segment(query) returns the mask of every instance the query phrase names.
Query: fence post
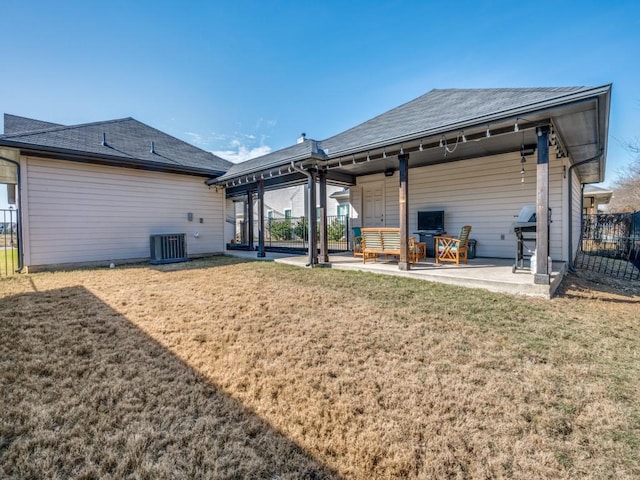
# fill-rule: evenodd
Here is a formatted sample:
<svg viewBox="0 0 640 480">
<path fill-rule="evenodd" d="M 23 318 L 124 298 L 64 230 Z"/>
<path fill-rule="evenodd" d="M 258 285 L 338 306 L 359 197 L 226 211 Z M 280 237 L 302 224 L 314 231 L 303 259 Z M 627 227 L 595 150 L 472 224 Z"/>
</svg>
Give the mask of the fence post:
<svg viewBox="0 0 640 480">
<path fill-rule="evenodd" d="M 347 250 L 349 251 L 352 250 L 350 238 L 350 217 L 347 215 L 345 215 L 345 226 L 346 230 L 345 234 Z"/>
</svg>

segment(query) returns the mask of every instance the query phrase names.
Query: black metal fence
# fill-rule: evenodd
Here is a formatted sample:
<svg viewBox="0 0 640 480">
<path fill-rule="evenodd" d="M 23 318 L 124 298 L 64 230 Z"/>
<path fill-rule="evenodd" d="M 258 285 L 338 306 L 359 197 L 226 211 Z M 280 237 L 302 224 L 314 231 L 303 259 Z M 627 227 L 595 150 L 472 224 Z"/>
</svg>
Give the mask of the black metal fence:
<svg viewBox="0 0 640 480">
<path fill-rule="evenodd" d="M 18 257 L 18 211 L 12 208 L 0 210 L 0 277 L 5 276 L 13 275 L 19 266 Z"/>
<path fill-rule="evenodd" d="M 308 221 L 306 217 L 294 217 L 290 218 L 267 218 L 264 222 L 264 228 L 265 248 L 272 250 L 306 250 L 308 247 Z M 350 229 L 350 220 L 348 216 L 327 216 L 327 225 L 328 249 L 335 252 L 349 250 L 351 230 Z M 257 246 L 258 224 L 254 228 L 254 242 Z M 318 242 L 319 240 L 320 224 L 318 220 Z"/>
<path fill-rule="evenodd" d="M 640 212 L 633 213 L 605 214 L 583 215 L 581 243 L 575 264 L 578 268 L 598 272 L 610 276 L 618 278 L 636 280 L 640 279 Z"/>
</svg>

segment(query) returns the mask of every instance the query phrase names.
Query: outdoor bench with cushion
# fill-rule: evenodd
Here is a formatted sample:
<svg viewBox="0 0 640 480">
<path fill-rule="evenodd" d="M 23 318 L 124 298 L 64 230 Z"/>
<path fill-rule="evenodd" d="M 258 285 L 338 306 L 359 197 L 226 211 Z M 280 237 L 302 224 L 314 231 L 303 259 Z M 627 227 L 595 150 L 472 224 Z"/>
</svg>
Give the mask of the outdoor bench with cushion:
<svg viewBox="0 0 640 480">
<path fill-rule="evenodd" d="M 369 258 L 377 259 L 378 255 L 389 255 L 400 256 L 400 228 L 381 227 L 379 228 L 361 228 L 362 241 L 362 248 L 363 264 Z M 415 248 L 413 236 L 409 238 L 408 252 L 412 260 Z"/>
</svg>

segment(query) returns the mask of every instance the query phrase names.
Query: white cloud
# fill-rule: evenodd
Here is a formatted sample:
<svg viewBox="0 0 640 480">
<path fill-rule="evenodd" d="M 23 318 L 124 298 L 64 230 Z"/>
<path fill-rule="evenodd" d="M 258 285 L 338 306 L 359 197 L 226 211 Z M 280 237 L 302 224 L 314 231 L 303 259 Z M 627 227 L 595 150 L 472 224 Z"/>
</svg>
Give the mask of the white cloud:
<svg viewBox="0 0 640 480">
<path fill-rule="evenodd" d="M 196 145 L 203 145 L 204 143 L 202 135 L 192 132 L 185 132 L 185 135 L 190 138 L 190 142 Z"/>
<path fill-rule="evenodd" d="M 265 119 L 261 117 L 257 119 L 255 126 L 255 130 L 260 130 L 264 128 L 268 128 L 269 129 L 274 128 L 277 124 L 277 119 Z"/>
<path fill-rule="evenodd" d="M 236 131 L 231 134 L 226 134 L 213 132 L 202 134 L 195 132 L 185 132 L 185 136 L 189 142 L 203 149 L 209 150 L 214 154 L 235 163 L 258 157 L 270 153 L 272 148 L 264 144 L 268 136 L 263 134 L 249 133 Z M 262 119 L 258 122 L 262 124 Z"/>
<path fill-rule="evenodd" d="M 271 152 L 271 147 L 264 145 L 251 148 L 241 144 L 236 139 L 232 143 L 233 149 L 212 151 L 212 153 L 220 157 L 235 163 L 237 163 L 264 155 L 265 155 Z"/>
</svg>

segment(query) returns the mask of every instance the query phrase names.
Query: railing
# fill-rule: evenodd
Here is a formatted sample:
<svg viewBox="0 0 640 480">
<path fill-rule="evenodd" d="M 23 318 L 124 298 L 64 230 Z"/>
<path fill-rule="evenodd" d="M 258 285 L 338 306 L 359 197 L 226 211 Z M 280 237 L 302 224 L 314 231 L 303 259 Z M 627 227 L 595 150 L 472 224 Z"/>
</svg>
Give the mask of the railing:
<svg viewBox="0 0 640 480">
<path fill-rule="evenodd" d="M 308 221 L 306 217 L 292 217 L 294 218 L 265 219 L 264 224 L 264 230 L 265 248 L 273 250 L 306 250 L 308 247 Z M 349 250 L 350 240 L 350 219 L 346 216 L 327 216 L 327 227 L 328 249 L 331 251 L 345 251 Z M 257 221 L 254 227 L 254 242 L 257 246 L 258 226 Z M 318 243 L 320 236 L 320 223 L 318 219 L 317 233 L 318 231 Z"/>
<path fill-rule="evenodd" d="M 625 279 L 640 279 L 640 212 L 633 213 L 583 215 L 583 221 L 580 249 L 575 262 L 576 267 L 604 274 L 613 277 Z"/>
<path fill-rule="evenodd" d="M 5 276 L 13 275 L 18 268 L 19 264 L 18 259 L 18 211 L 12 208 L 0 210 L 0 277 Z"/>
</svg>

